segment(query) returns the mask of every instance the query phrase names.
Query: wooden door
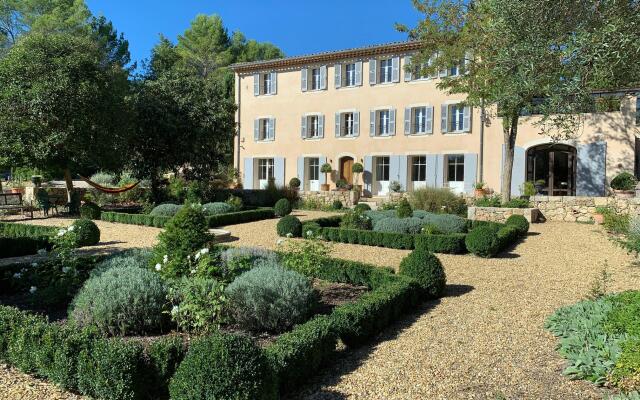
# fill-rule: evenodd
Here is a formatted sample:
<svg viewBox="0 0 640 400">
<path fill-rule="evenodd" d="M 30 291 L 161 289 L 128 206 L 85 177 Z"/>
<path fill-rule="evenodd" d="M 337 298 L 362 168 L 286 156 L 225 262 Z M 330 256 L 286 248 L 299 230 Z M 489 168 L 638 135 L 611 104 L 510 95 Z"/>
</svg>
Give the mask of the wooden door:
<svg viewBox="0 0 640 400">
<path fill-rule="evenodd" d="M 341 159 L 340 166 L 340 175 L 341 179 L 343 179 L 349 184 L 353 184 L 353 176 L 352 167 L 354 163 L 353 159 L 349 157 L 346 157 Z"/>
</svg>

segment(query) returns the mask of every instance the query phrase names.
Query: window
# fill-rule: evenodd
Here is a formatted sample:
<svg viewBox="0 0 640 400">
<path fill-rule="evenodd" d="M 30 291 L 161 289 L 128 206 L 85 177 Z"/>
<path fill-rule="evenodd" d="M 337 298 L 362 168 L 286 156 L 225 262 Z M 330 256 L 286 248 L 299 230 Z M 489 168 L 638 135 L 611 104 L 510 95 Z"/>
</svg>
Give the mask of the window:
<svg viewBox="0 0 640 400">
<path fill-rule="evenodd" d="M 344 86 L 356 86 L 356 65 L 357 64 L 354 63 L 350 64 L 346 64 L 345 67 Z"/>
<path fill-rule="evenodd" d="M 417 182 L 421 182 L 426 180 L 426 156 L 415 156 L 412 158 L 412 162 L 411 177 L 412 181 Z"/>
<path fill-rule="evenodd" d="M 301 128 L 301 135 L 303 139 L 309 139 L 324 138 L 324 116 L 320 114 L 312 114 L 310 115 L 305 115 L 302 117 Z"/>
<path fill-rule="evenodd" d="M 260 118 L 255 120 L 254 129 L 254 141 L 267 141 L 275 139 L 275 119 L 269 118 Z"/>
<path fill-rule="evenodd" d="M 389 181 L 389 156 L 383 156 L 381 157 L 376 157 L 376 181 Z"/>
<path fill-rule="evenodd" d="M 387 135 L 389 135 L 390 131 L 390 114 L 389 110 L 380 110 L 382 111 L 378 111 L 378 125 L 379 127 L 378 134 L 382 136 Z"/>
<path fill-rule="evenodd" d="M 308 116 L 308 137 L 313 138 L 319 137 L 319 117 L 316 115 L 312 116 Z"/>
<path fill-rule="evenodd" d="M 319 180 L 320 171 L 320 167 L 319 158 L 309 158 L 308 165 L 308 173 L 309 179 L 310 181 L 314 181 Z"/>
<path fill-rule="evenodd" d="M 388 83 L 392 82 L 393 76 L 393 64 L 392 59 L 382 59 L 384 60 L 380 60 L 380 71 L 379 82 L 382 83 Z"/>
<path fill-rule="evenodd" d="M 464 132 L 464 107 L 460 105 L 453 105 L 449 107 L 449 125 L 448 132 Z"/>
<path fill-rule="evenodd" d="M 263 81 L 262 88 L 262 94 L 270 94 L 272 91 L 272 78 L 270 73 L 266 73 L 268 74 L 262 74 L 262 83 Z"/>
<path fill-rule="evenodd" d="M 312 74 L 312 90 L 320 90 L 321 88 L 321 73 L 320 68 L 314 68 L 311 70 Z"/>
<path fill-rule="evenodd" d="M 258 180 L 268 180 L 274 178 L 274 161 L 272 157 L 267 159 L 258 159 Z"/>
<path fill-rule="evenodd" d="M 464 181 L 464 155 L 447 155 L 447 182 L 460 182 Z"/>
<path fill-rule="evenodd" d="M 277 76 L 275 72 L 271 72 L 267 73 L 257 73 L 253 75 L 254 79 L 254 96 L 267 95 L 271 95 L 276 94 L 277 88 L 276 90 L 277 85 L 276 82 Z"/>
<path fill-rule="evenodd" d="M 449 69 L 449 73 L 448 75 L 452 77 L 458 76 L 460 71 L 459 71 L 460 69 L 458 65 L 455 65 Z"/>
<path fill-rule="evenodd" d="M 413 109 L 413 128 L 412 132 L 417 134 L 422 133 L 427 133 L 427 107 L 418 107 Z"/>
<path fill-rule="evenodd" d="M 341 132 L 343 135 L 341 136 L 353 136 L 354 132 L 354 113 L 351 112 L 342 114 L 342 120 L 343 122 Z"/>
</svg>

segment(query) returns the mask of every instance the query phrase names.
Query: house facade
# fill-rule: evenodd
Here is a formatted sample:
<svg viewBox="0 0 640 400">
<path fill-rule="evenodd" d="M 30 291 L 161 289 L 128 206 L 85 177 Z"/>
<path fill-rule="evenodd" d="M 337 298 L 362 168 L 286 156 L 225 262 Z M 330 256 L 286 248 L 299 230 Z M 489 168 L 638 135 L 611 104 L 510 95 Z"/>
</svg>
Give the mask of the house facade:
<svg viewBox="0 0 640 400">
<path fill-rule="evenodd" d="M 300 178 L 304 191 L 317 191 L 324 182 L 334 188 L 339 180 L 363 185 L 364 195 L 383 196 L 389 192 L 392 182 L 398 182 L 403 190 L 411 191 L 423 187 L 446 187 L 457 193 L 472 193 L 476 182 L 485 182 L 488 187 L 499 193 L 504 155 L 502 120 L 488 109 L 483 118 L 481 110 L 464 105 L 465 96 L 448 94 L 435 87 L 443 76 L 455 77 L 463 72 L 459 65 L 430 76 L 419 76 L 405 68 L 420 45 L 415 42 L 404 42 L 312 55 L 235 65 L 238 134 L 236 138 L 234 160 L 246 189 L 264 188 L 271 177 L 279 185 L 287 184 L 292 177 Z M 525 181 L 545 180 L 544 194 L 556 196 L 605 196 L 609 180 L 622 170 L 637 172 L 637 136 L 640 127 L 638 115 L 639 103 L 636 90 L 594 93 L 596 97 L 607 98 L 607 111 L 583 114 L 581 132 L 574 139 L 559 143 L 541 135 L 534 115 L 521 118 L 514 159 L 512 193 L 519 194 Z M 364 165 L 364 172 L 358 179 L 350 172 L 354 162 Z M 319 170 L 327 162 L 334 171 L 327 176 Z"/>
</svg>

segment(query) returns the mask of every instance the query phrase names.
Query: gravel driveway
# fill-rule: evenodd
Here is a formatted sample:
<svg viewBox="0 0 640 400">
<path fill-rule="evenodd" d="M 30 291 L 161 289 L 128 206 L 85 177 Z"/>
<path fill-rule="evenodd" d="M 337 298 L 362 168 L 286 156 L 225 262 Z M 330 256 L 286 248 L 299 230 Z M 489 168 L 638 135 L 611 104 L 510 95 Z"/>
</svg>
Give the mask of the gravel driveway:
<svg viewBox="0 0 640 400">
<path fill-rule="evenodd" d="M 349 352 L 340 357 L 300 394 L 292 397 L 296 399 L 581 399 L 602 399 L 604 391 L 586 382 L 569 380 L 562 375 L 564 361 L 555 351 L 556 340 L 543 329 L 544 319 L 558 307 L 585 298 L 593 281 L 606 264 L 613 277 L 612 291 L 640 288 L 640 270 L 630 266 L 631 257 L 608 240 L 599 226 L 550 222 L 532 226 L 530 235 L 510 253 L 496 259 L 482 259 L 469 255 L 459 256 L 439 255 L 446 269 L 450 296 L 422 306 L 420 310 L 388 329 L 371 344 Z M 149 246 L 154 243 L 158 229 L 98 222 L 103 233 L 104 249 Z M 27 393 L 25 387 L 33 391 L 34 395 L 17 395 L 6 399 L 75 399 L 51 392 L 53 388 L 14 370 L 0 369 L 0 393 Z M 333 254 L 339 257 L 396 267 L 408 251 L 343 244 L 332 244 Z M 235 239 L 230 245 L 247 245 L 271 248 L 276 247 L 275 219 L 226 227 Z M 297 211 L 301 219 L 315 218 L 327 213 Z"/>
</svg>

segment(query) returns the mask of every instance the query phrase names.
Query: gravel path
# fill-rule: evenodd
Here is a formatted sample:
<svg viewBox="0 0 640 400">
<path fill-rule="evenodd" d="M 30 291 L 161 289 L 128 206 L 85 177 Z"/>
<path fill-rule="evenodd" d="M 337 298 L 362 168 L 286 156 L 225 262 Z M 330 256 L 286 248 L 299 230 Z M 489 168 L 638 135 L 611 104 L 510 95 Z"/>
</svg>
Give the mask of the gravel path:
<svg viewBox="0 0 640 400">
<path fill-rule="evenodd" d="M 601 399 L 604 391 L 584 381 L 571 381 L 562 376 L 564 361 L 555 351 L 556 340 L 543 329 L 544 319 L 559 306 L 567 305 L 584 298 L 594 280 L 607 262 L 612 277 L 612 291 L 640 288 L 640 269 L 630 267 L 631 257 L 608 240 L 598 226 L 563 223 L 547 223 L 532 226 L 530 236 L 510 253 L 496 259 L 481 259 L 470 255 L 458 256 L 439 255 L 446 269 L 450 295 L 437 302 L 431 302 L 383 333 L 374 343 L 349 352 L 340 357 L 300 394 L 296 399 L 540 399 Z M 154 244 L 158 229 L 100 222 L 105 249 L 147 246 Z M 236 239 L 228 244 L 272 248 L 276 247 L 275 219 L 226 227 Z M 345 258 L 396 267 L 408 251 L 342 244 L 332 244 L 333 255 Z M 37 396 L 2 397 L 20 399 L 75 399 L 48 393 L 51 387 L 18 372 L 0 368 L 0 395 L 7 388 L 38 387 Z M 303 220 L 328 214 L 320 212 L 297 211 L 297 215 Z"/>
</svg>

